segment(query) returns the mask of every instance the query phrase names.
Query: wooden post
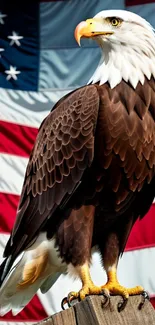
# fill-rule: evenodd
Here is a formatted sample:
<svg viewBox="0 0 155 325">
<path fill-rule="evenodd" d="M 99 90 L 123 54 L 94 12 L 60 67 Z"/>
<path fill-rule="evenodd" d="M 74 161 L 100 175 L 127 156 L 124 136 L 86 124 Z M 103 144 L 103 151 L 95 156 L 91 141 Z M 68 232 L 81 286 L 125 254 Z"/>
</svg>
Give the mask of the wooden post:
<svg viewBox="0 0 155 325">
<path fill-rule="evenodd" d="M 80 303 L 76 303 L 73 307 L 66 310 L 58 313 L 38 323 L 40 325 L 151 325 L 155 324 L 155 312 L 150 302 L 146 301 L 142 309 L 140 311 L 138 308 L 139 304 L 141 301 L 141 297 L 139 296 L 130 297 L 126 307 L 120 314 L 117 310 L 117 305 L 120 300 L 120 297 L 111 297 L 111 303 L 106 307 L 103 306 L 103 297 L 99 296 L 90 296 Z"/>
</svg>

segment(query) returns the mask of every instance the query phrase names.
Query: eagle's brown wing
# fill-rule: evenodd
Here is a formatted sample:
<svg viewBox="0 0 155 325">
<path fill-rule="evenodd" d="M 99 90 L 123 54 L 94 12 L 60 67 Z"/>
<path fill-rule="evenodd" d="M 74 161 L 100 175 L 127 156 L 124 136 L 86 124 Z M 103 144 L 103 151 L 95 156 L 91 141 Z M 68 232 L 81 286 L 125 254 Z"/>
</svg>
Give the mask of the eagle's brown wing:
<svg viewBox="0 0 155 325">
<path fill-rule="evenodd" d="M 85 169 L 90 166 L 94 156 L 94 136 L 98 113 L 99 105 L 99 96 L 95 86 L 90 85 L 79 89 L 73 92 L 56 104 L 56 108 L 52 111 L 42 123 L 33 149 L 30 158 L 27 168 L 20 201 L 17 213 L 16 221 L 9 241 L 5 250 L 4 257 L 12 254 L 16 256 L 31 243 L 48 218 L 50 218 L 57 207 L 62 202 L 66 200 L 71 194 L 80 181 Z"/>
</svg>

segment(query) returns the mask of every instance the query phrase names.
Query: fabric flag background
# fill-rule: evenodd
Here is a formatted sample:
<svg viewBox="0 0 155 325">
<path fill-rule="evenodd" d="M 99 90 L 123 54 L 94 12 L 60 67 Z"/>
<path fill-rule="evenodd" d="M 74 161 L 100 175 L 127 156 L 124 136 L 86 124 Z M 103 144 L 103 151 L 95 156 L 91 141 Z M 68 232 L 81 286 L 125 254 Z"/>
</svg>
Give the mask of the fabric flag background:
<svg viewBox="0 0 155 325">
<path fill-rule="evenodd" d="M 82 48 L 78 48 L 73 35 L 75 26 L 82 20 L 93 16 L 102 9 L 126 9 L 137 13 L 144 17 L 155 27 L 155 1 L 109 0 L 83 0 L 31 2 L 23 0 L 21 4 L 15 1 L 1 0 L 0 5 L 0 116 L 1 122 L 0 145 L 0 255 L 2 256 L 3 250 L 14 222 L 25 170 L 29 155 L 35 139 L 39 125 L 57 100 L 65 94 L 75 88 L 84 85 L 89 79 L 98 63 L 100 52 L 94 41 L 82 41 Z M 119 267 L 119 279 L 125 286 L 143 285 L 153 298 L 151 300 L 155 307 L 155 262 L 155 204 L 153 204 L 146 218 L 136 224 L 128 241 L 127 246 Z M 1 323 L 24 322 L 29 324 L 44 318 L 52 313 L 60 310 L 60 303 L 62 299 L 70 290 L 79 289 L 80 283 L 66 276 L 61 276 L 50 291 L 45 296 L 39 292 L 22 312 L 14 318 L 11 313 L 0 319 Z M 105 275 L 100 266 L 99 256 L 94 253 L 92 271 L 92 275 L 97 284 L 102 284 L 105 280 Z"/>
</svg>

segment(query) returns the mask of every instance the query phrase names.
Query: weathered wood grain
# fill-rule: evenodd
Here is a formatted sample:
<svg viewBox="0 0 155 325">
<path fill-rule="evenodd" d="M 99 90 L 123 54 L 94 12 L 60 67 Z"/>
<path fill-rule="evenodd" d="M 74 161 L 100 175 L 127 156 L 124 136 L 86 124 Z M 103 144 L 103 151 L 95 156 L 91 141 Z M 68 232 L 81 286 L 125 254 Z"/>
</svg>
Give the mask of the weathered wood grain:
<svg viewBox="0 0 155 325">
<path fill-rule="evenodd" d="M 151 325 L 155 324 L 155 312 L 150 302 L 146 301 L 142 310 L 139 310 L 138 307 L 141 300 L 141 296 L 130 297 L 130 298 L 126 307 L 120 314 L 117 310 L 117 305 L 120 300 L 120 297 L 112 297 L 110 305 L 106 307 L 103 306 L 104 297 L 98 296 L 92 296 L 88 297 L 83 301 L 74 305 L 73 307 L 66 310 L 58 313 L 39 323 L 39 325 L 56 325 L 114 325 L 112 324 L 119 325 Z"/>
</svg>

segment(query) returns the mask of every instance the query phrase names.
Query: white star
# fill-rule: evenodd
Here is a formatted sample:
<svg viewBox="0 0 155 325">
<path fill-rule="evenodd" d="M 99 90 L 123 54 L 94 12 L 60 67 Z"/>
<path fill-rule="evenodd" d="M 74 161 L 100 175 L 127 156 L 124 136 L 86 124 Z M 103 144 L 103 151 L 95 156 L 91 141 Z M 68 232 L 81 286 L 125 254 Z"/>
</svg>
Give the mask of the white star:
<svg viewBox="0 0 155 325">
<path fill-rule="evenodd" d="M 3 52 L 5 50 L 2 48 L 0 48 L 0 52 Z M 1 55 L 0 53 L 0 57 L 1 59 Z"/>
<path fill-rule="evenodd" d="M 8 16 L 6 14 L 2 14 L 0 11 L 0 24 L 4 24 L 4 21 L 3 18 L 6 17 Z"/>
<path fill-rule="evenodd" d="M 13 46 L 11 45 L 16 44 L 18 46 L 19 46 L 22 44 L 18 41 L 21 39 L 23 39 L 23 36 L 18 36 L 18 35 L 14 30 L 12 33 L 12 36 L 8 36 L 9 39 L 11 39 L 10 45 Z"/>
<path fill-rule="evenodd" d="M 5 78 L 8 80 L 10 80 L 12 78 L 15 80 L 17 80 L 17 75 L 21 73 L 20 71 L 16 71 L 17 68 L 12 66 L 10 66 L 10 70 L 5 70 L 5 73 L 9 75 Z"/>
</svg>

